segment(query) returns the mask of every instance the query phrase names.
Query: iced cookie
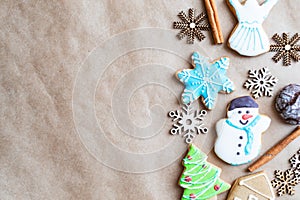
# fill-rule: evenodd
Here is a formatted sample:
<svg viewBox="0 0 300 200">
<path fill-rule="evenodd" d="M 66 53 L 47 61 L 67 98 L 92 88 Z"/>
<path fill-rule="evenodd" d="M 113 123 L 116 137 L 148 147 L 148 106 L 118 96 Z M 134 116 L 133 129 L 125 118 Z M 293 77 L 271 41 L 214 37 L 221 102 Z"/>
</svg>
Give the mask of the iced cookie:
<svg viewBox="0 0 300 200">
<path fill-rule="evenodd" d="M 228 43 L 229 47 L 236 51 L 240 54 L 246 56 L 255 56 L 269 51 L 270 47 L 269 39 L 262 26 L 262 24 L 267 17 L 272 7 L 276 4 L 278 0 L 267 0 L 261 5 L 255 0 L 246 0 L 242 3 L 238 0 L 226 0 L 230 8 L 235 15 L 238 21 L 238 23 L 231 33 Z"/>
<path fill-rule="evenodd" d="M 207 159 L 207 155 L 200 151 L 195 145 L 191 144 L 187 154 L 183 160 L 183 165 L 185 168 L 181 177 L 179 181 L 179 185 L 184 188 L 184 192 L 182 196 L 182 200 L 206 200 L 211 198 L 227 190 L 232 186 L 219 178 L 221 174 L 221 169 L 217 167 L 206 161 Z"/>
<path fill-rule="evenodd" d="M 267 176 L 264 172 L 259 172 L 257 173 L 238 178 L 234 183 L 227 197 L 227 200 L 274 200 L 275 198 L 274 192 L 273 192 L 271 184 Z"/>
<path fill-rule="evenodd" d="M 207 58 L 203 56 L 196 52 L 194 52 L 192 56 L 192 62 L 195 69 L 185 69 L 181 70 L 176 73 L 176 77 L 186 86 L 182 95 L 182 101 L 185 105 L 191 103 L 201 97 L 203 103 L 207 109 L 212 109 L 215 105 L 218 92 L 224 91 L 222 92 L 230 93 L 234 90 L 234 86 L 232 81 L 228 78 L 226 74 L 229 64 L 229 57 L 223 57 L 217 60 L 212 63 L 209 62 Z"/>
<path fill-rule="evenodd" d="M 228 106 L 227 111 L 227 118 L 219 120 L 216 125 L 217 138 L 214 149 L 218 157 L 224 161 L 232 165 L 239 165 L 243 164 L 248 163 L 258 156 L 261 148 L 261 136 L 264 131 L 270 126 L 271 120 L 270 118 L 264 115 L 260 115 L 258 105 L 251 96 L 244 96 L 232 100 Z"/>
<path fill-rule="evenodd" d="M 281 117 L 288 123 L 294 125 L 300 125 L 300 85 L 294 84 L 290 84 L 282 89 L 279 94 L 276 98 L 275 103 L 276 110 L 280 113 Z"/>
</svg>

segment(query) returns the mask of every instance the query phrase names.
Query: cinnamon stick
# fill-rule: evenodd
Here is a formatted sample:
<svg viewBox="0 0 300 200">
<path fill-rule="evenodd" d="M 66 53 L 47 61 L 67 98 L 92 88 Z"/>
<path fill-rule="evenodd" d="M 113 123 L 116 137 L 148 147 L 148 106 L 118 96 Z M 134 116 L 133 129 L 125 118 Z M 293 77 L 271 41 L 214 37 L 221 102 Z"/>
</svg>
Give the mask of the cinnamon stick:
<svg viewBox="0 0 300 200">
<path fill-rule="evenodd" d="M 299 136 L 300 136 L 300 126 L 296 126 L 298 127 L 289 135 L 274 146 L 270 149 L 254 163 L 250 166 L 248 168 L 249 171 L 252 172 L 259 168 L 261 166 L 265 164 L 271 160 L 279 153 L 290 143 Z"/>
<path fill-rule="evenodd" d="M 216 5 L 214 0 L 204 0 L 207 13 L 207 14 L 209 21 L 212 32 L 212 33 L 214 40 L 215 44 L 222 44 L 224 41 L 219 20 L 217 9 Z"/>
</svg>

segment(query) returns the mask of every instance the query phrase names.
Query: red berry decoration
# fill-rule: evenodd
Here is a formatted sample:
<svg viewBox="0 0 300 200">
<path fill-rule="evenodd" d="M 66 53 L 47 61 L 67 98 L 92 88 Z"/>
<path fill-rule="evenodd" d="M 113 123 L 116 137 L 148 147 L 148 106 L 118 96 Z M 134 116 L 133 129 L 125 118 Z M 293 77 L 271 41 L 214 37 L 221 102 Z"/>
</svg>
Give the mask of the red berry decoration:
<svg viewBox="0 0 300 200">
<path fill-rule="evenodd" d="M 196 195 L 192 193 L 190 195 L 190 199 L 193 199 L 191 200 L 196 199 Z"/>
<path fill-rule="evenodd" d="M 187 156 L 188 160 L 192 160 L 192 157 L 189 155 Z"/>
<path fill-rule="evenodd" d="M 214 188 L 215 191 L 217 191 L 221 188 L 220 187 L 219 185 L 215 185 Z"/>
<path fill-rule="evenodd" d="M 191 182 L 192 180 L 193 179 L 189 176 L 186 176 L 184 180 L 187 182 Z"/>
</svg>

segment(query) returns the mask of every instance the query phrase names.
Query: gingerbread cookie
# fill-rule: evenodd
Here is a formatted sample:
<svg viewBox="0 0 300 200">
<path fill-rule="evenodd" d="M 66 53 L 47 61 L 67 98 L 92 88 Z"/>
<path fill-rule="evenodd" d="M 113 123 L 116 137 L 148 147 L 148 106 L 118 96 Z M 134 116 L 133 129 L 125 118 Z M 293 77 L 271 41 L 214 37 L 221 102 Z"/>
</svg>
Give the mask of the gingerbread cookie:
<svg viewBox="0 0 300 200">
<path fill-rule="evenodd" d="M 227 0 L 228 5 L 238 20 L 238 23 L 232 32 L 229 39 L 228 43 L 229 47 L 236 51 L 240 54 L 246 56 L 256 56 L 269 51 L 270 47 L 269 39 L 262 26 L 262 24 L 267 17 L 272 7 L 276 4 L 278 0 L 267 0 L 261 5 L 255 0 L 246 0 L 242 3 L 238 0 Z"/>
<path fill-rule="evenodd" d="M 227 190 L 232 186 L 219 178 L 221 174 L 221 169 L 217 167 L 206 161 L 207 159 L 207 155 L 200 151 L 195 145 L 191 144 L 187 154 L 183 160 L 183 165 L 185 168 L 181 177 L 179 181 L 179 185 L 184 188 L 184 192 L 181 200 L 204 200 L 209 199 Z"/>
<path fill-rule="evenodd" d="M 232 165 L 239 165 L 243 164 L 248 163 L 258 156 L 261 148 L 261 136 L 263 132 L 267 130 L 271 122 L 270 118 L 264 115 L 259 114 L 258 104 L 249 96 L 244 96 L 232 100 L 229 105 L 227 109 L 227 117 L 229 118 L 219 120 L 216 125 L 217 137 L 214 148 L 215 152 L 219 158 L 228 163 Z"/>
<path fill-rule="evenodd" d="M 300 85 L 296 84 L 290 84 L 282 89 L 277 97 L 276 96 L 275 105 L 276 109 L 284 120 L 288 123 L 294 125 L 300 125 Z"/>
<path fill-rule="evenodd" d="M 259 172 L 257 173 L 238 178 L 234 183 L 233 186 L 228 195 L 227 200 L 274 200 L 275 198 L 274 192 L 273 192 L 271 184 L 267 176 L 264 172 Z"/>
<path fill-rule="evenodd" d="M 182 95 L 182 101 L 185 105 L 191 103 L 201 97 L 203 103 L 207 109 L 212 109 L 215 105 L 218 92 L 222 91 L 227 93 L 231 93 L 234 89 L 233 82 L 228 78 L 226 74 L 229 64 L 229 57 L 223 57 L 217 60 L 212 63 L 209 62 L 207 58 L 201 55 L 197 52 L 194 52 L 192 56 L 192 62 L 195 69 L 185 69 L 181 70 L 176 73 L 176 77 L 186 86 Z"/>
</svg>

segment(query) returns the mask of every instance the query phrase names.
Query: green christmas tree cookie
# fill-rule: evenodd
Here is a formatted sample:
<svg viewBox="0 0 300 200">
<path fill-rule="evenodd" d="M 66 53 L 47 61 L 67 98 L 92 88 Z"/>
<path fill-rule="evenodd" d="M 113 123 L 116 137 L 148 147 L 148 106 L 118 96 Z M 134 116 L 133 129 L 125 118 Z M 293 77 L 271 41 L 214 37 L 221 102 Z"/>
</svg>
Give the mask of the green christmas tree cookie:
<svg viewBox="0 0 300 200">
<path fill-rule="evenodd" d="M 183 165 L 185 168 L 181 177 L 179 181 L 179 185 L 184 188 L 184 192 L 181 200 L 206 200 L 227 190 L 231 187 L 230 185 L 219 178 L 221 173 L 221 169 L 213 165 L 206 161 L 207 159 L 207 155 L 200 151 L 195 145 L 191 144 L 189 147 L 189 150 L 186 156 L 183 160 Z"/>
</svg>

